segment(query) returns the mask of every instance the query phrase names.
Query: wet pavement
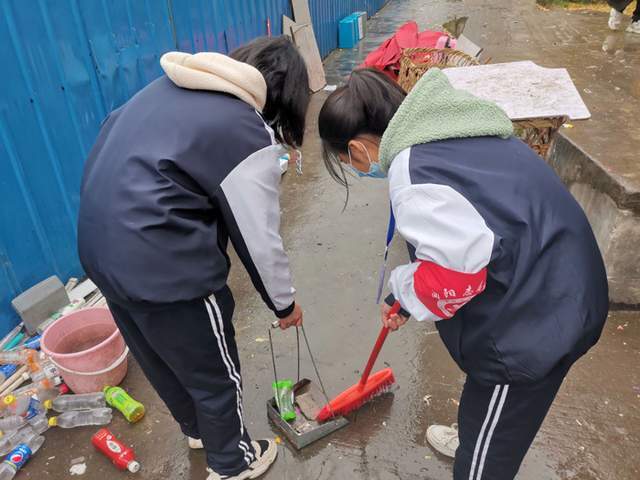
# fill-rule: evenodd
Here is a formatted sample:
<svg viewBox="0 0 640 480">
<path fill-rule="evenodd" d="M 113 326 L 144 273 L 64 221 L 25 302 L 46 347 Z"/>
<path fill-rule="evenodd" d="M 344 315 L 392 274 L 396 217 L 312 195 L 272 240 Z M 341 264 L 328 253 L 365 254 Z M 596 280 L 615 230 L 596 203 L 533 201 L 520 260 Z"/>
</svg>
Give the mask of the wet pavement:
<svg viewBox="0 0 640 480">
<path fill-rule="evenodd" d="M 305 165 L 303 177 L 287 172 L 283 182 L 283 235 L 291 259 L 299 301 L 305 310 L 306 330 L 330 397 L 355 382 L 379 331 L 378 311 L 374 298 L 388 214 L 388 201 L 385 181 L 354 180 L 347 209 L 343 212 L 345 191 L 329 179 L 322 165 L 315 118 L 326 93 L 314 96 L 304 151 Z M 298 453 L 285 443 L 265 480 L 422 479 L 442 480 L 451 478 L 451 462 L 428 448 L 425 439 L 426 427 L 433 423 L 455 423 L 457 402 L 464 378 L 445 350 L 432 325 L 412 322 L 388 339 L 376 367 L 392 366 L 398 382 L 394 390 L 361 409 L 346 428 Z M 599 344 L 572 369 L 517 477 L 522 480 L 634 480 L 640 478 L 640 462 L 637 455 L 640 433 L 640 312 L 613 312 Z M 118 413 L 110 428 L 126 443 L 132 445 L 144 467 L 137 477 L 142 480 L 178 479 L 201 480 L 206 478 L 204 453 L 189 451 L 182 434 L 133 361 L 123 387 L 147 406 L 148 414 L 138 425 L 128 425 Z M 267 329 L 273 318 L 262 304 L 241 266 L 236 261 L 230 282 L 237 298 L 236 327 L 244 380 L 246 420 L 254 437 L 277 435 L 266 418 L 265 402 L 270 395 L 272 372 Z M 47 442 L 18 478 L 61 479 L 70 477 L 71 460 L 84 455 L 88 469 L 83 478 L 98 479 L 117 478 L 118 474 L 107 459 L 94 452 L 89 441 L 96 428 L 47 431 Z M 443 22 L 448 12 L 462 14 L 472 2 L 397 1 L 370 23 L 370 32 L 391 30 L 405 18 L 395 18 L 398 3 L 407 17 L 422 19 L 422 27 Z M 295 332 L 276 332 L 274 338 L 280 376 L 296 377 Z M 332 56 L 326 64 L 332 80 L 353 61 L 353 51 Z M 390 265 L 406 262 L 406 252 L 400 241 L 391 248 Z M 483 18 L 499 21 L 509 15 L 503 9 L 488 6 Z M 306 354 L 302 354 L 302 375 L 313 379 L 313 370 Z M 377 45 L 380 38 L 368 42 Z"/>
<path fill-rule="evenodd" d="M 368 36 L 356 49 L 339 51 L 329 57 L 327 64 L 330 82 L 339 83 L 356 66 L 362 63 L 367 53 L 376 47 L 406 21 L 416 20 L 421 28 L 435 28 L 455 16 L 469 16 L 464 34 L 485 49 L 484 56 L 493 63 L 523 60 L 531 60 L 544 67 L 567 68 L 579 91 L 592 114 L 592 120 L 575 122 L 574 128 L 563 128 L 562 133 L 578 144 L 612 180 L 607 192 L 619 206 L 640 210 L 640 171 L 637 167 L 637 156 L 640 134 L 638 115 L 640 108 L 640 35 L 610 31 L 607 26 L 607 13 L 584 10 L 568 12 L 559 8 L 543 9 L 533 0 L 404 0 L 392 0 L 368 25 Z"/>
</svg>

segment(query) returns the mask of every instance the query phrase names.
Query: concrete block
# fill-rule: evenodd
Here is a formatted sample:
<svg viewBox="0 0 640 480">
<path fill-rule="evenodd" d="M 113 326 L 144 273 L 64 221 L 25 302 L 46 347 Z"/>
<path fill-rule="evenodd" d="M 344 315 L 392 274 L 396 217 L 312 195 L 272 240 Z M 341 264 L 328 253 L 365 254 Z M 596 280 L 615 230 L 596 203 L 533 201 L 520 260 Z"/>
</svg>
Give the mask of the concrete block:
<svg viewBox="0 0 640 480">
<path fill-rule="evenodd" d="M 585 211 L 592 227 L 605 262 L 609 284 L 609 295 L 612 302 L 619 305 L 635 306 L 640 305 L 640 264 L 637 247 L 640 243 L 640 209 L 634 200 L 617 179 L 601 168 L 595 160 L 562 135 L 559 135 L 549 158 L 549 163 L 555 170 Z"/>
<path fill-rule="evenodd" d="M 52 276 L 28 289 L 13 300 L 12 305 L 21 318 L 29 334 L 35 333 L 39 325 L 43 322 L 51 315 L 61 308 L 69 304 L 70 300 L 63 284 L 56 276 Z"/>
</svg>

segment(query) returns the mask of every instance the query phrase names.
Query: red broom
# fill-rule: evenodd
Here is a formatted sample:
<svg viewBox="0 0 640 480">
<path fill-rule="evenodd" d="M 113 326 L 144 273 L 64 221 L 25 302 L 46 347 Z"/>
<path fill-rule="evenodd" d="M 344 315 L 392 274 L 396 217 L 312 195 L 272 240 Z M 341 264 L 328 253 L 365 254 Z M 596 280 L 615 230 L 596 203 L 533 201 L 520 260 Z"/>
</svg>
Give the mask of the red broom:
<svg viewBox="0 0 640 480">
<path fill-rule="evenodd" d="M 395 383 L 395 378 L 391 368 L 386 368 L 377 372 L 370 376 L 371 371 L 389 332 L 389 328 L 383 326 L 368 361 L 359 383 L 352 386 L 340 394 L 321 409 L 316 418 L 317 422 L 323 422 L 335 416 L 344 415 L 356 410 L 376 396 L 386 391 L 389 387 Z M 389 316 L 399 313 L 400 308 L 400 304 L 396 301 L 390 311 Z"/>
</svg>

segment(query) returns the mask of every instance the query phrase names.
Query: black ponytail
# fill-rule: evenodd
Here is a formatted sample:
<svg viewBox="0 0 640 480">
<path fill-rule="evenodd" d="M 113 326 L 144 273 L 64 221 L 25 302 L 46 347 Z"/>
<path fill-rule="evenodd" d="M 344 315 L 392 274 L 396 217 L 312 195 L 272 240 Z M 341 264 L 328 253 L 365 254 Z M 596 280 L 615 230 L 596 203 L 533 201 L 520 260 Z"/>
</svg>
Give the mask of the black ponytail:
<svg viewBox="0 0 640 480">
<path fill-rule="evenodd" d="M 339 153 L 347 153 L 349 141 L 362 134 L 370 134 L 381 137 L 406 95 L 400 86 L 378 70 L 372 69 L 361 69 L 353 72 L 347 84 L 339 88 L 330 95 L 325 102 L 320 112 L 319 119 L 319 133 L 323 142 L 324 152 L 324 161 L 327 169 L 332 178 L 344 186 L 348 187 L 345 171 L 337 155 Z"/>
<path fill-rule="evenodd" d="M 310 99 L 309 81 L 305 62 L 294 44 L 285 36 L 271 38 L 267 37 L 260 37 L 230 53 L 230 58 L 252 65 L 260 71 L 265 79 L 267 86 L 267 98 L 263 113 L 264 119 L 271 124 L 279 141 L 295 147 L 302 145 L 304 135 L 306 114 Z"/>
</svg>

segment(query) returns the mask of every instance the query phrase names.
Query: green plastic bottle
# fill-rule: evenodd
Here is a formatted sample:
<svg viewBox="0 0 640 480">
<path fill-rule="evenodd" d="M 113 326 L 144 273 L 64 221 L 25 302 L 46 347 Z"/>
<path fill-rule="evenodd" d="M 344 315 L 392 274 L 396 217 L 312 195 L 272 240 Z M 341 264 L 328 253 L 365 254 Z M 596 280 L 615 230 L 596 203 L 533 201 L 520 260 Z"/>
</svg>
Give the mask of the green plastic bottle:
<svg viewBox="0 0 640 480">
<path fill-rule="evenodd" d="M 124 389 L 117 387 L 106 386 L 103 390 L 107 404 L 120 411 L 129 422 L 134 423 L 142 419 L 145 413 L 145 409 L 144 405 L 130 397 Z"/>
<path fill-rule="evenodd" d="M 283 381 L 273 382 L 272 386 L 281 418 L 288 422 L 295 420 L 296 416 L 294 405 L 293 381 L 289 380 L 281 380 Z"/>
</svg>

